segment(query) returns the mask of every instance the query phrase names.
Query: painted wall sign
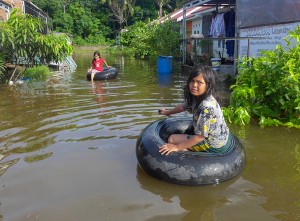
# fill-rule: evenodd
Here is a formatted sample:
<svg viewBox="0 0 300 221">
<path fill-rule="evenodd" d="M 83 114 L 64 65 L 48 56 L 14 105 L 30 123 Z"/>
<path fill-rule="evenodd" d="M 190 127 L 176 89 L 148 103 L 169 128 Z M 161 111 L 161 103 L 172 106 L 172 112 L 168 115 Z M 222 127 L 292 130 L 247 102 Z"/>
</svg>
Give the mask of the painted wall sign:
<svg viewBox="0 0 300 221">
<path fill-rule="evenodd" d="M 281 45 L 285 47 L 286 45 L 284 38 L 288 35 L 289 31 L 295 30 L 295 29 L 300 22 L 295 23 L 283 24 L 278 25 L 266 26 L 256 27 L 250 28 L 240 29 L 240 37 L 258 37 L 263 39 L 250 39 L 249 57 L 255 57 L 260 56 L 260 52 L 263 50 L 274 50 L 276 47 L 276 45 Z M 239 40 L 239 57 L 247 56 L 248 50 L 248 40 Z"/>
</svg>

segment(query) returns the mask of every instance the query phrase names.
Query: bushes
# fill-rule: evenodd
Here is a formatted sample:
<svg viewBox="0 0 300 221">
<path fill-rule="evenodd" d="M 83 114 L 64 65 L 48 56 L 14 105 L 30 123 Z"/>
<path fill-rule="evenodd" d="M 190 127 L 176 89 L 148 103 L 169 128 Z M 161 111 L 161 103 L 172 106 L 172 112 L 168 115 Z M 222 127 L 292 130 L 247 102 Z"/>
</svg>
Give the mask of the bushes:
<svg viewBox="0 0 300 221">
<path fill-rule="evenodd" d="M 13 9 L 7 22 L 0 22 L 0 53 L 4 54 L 6 62 L 14 63 L 18 65 L 24 63 L 28 67 L 38 65 L 37 60 L 43 64 L 46 64 L 50 61 L 62 61 L 66 57 L 72 54 L 74 49 L 70 43 L 68 38 L 65 34 L 59 35 L 50 34 L 45 36 L 41 33 L 44 27 L 44 23 L 39 18 L 35 18 L 27 14 L 23 15 L 19 10 Z M 19 61 L 21 57 L 22 62 Z"/>
<path fill-rule="evenodd" d="M 38 80 L 45 80 L 50 77 L 52 76 L 52 75 L 48 67 L 43 65 L 41 66 L 36 66 L 31 68 L 27 68 L 24 72 L 24 77 L 26 78 Z"/>
<path fill-rule="evenodd" d="M 168 20 L 161 24 L 154 22 L 147 22 L 149 23 L 142 22 L 138 22 L 128 28 L 128 31 L 120 33 L 120 42 L 122 46 L 118 49 L 137 58 L 153 58 L 157 59 L 157 55 L 164 55 L 168 56 L 170 55 L 175 56 L 179 55 L 180 44 L 180 40 L 181 36 L 179 32 L 179 26 L 171 21 Z M 117 51 L 114 49 L 115 53 Z M 125 52 L 129 51 L 130 53 Z"/>
<path fill-rule="evenodd" d="M 86 45 L 109 45 L 114 41 L 107 39 L 101 35 L 97 35 L 93 36 L 94 35 L 89 35 L 88 37 L 84 39 L 78 36 L 73 39 L 74 44 L 81 46 Z"/>
<path fill-rule="evenodd" d="M 3 83 L 7 80 L 6 79 L 5 73 L 6 69 L 5 67 L 3 55 L 0 54 L 0 82 Z"/>
<path fill-rule="evenodd" d="M 262 51 L 260 57 L 254 58 L 244 58 L 239 65 L 238 69 L 240 74 L 236 80 L 236 84 L 231 86 L 232 91 L 230 104 L 227 108 L 223 108 L 224 115 L 228 122 L 238 124 L 248 124 L 251 120 L 257 122 L 262 126 L 275 125 L 281 125 L 289 127 L 295 127 L 300 128 L 300 66 L 300 26 L 295 31 L 291 31 L 285 39 L 288 47 L 296 42 L 295 46 L 291 48 L 285 48 L 279 45 L 272 51 Z"/>
</svg>

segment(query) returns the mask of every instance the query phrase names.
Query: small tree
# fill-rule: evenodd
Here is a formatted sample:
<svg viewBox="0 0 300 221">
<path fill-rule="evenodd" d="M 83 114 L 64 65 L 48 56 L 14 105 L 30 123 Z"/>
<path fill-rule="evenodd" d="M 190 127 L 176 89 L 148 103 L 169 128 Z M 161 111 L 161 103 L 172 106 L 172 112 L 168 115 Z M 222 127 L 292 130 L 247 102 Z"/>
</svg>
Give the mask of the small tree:
<svg viewBox="0 0 300 221">
<path fill-rule="evenodd" d="M 153 52 L 153 48 L 150 44 L 151 34 L 152 36 L 151 28 L 145 23 L 140 21 L 129 27 L 128 26 L 128 31 L 126 32 L 121 33 L 121 39 L 120 41 L 122 45 L 129 47 L 134 52 L 134 56 L 140 58 L 150 57 Z"/>
<path fill-rule="evenodd" d="M 180 33 L 180 29 L 179 25 L 175 22 L 174 22 L 169 19 L 167 19 L 161 24 L 155 24 L 155 27 L 153 28 L 151 46 L 156 53 L 155 56 L 161 55 L 170 56 L 168 55 L 176 56 L 179 54 L 180 46 L 180 41 L 181 37 Z"/>
<path fill-rule="evenodd" d="M 176 56 L 179 54 L 180 48 L 180 35 L 178 25 L 168 20 L 161 24 L 153 22 L 143 23 L 145 22 L 138 22 L 132 26 L 128 27 L 128 32 L 122 33 L 121 38 L 121 44 L 131 48 L 128 50 L 132 51 L 135 56 L 139 58 L 152 58 L 157 59 L 157 55 L 161 55 L 170 56 L 168 55 Z"/>
<path fill-rule="evenodd" d="M 3 51 L 5 51 L 7 55 L 11 55 L 7 58 L 11 61 L 9 62 L 14 62 L 18 63 L 19 58 L 23 58 L 24 61 L 28 61 L 29 65 L 34 65 L 33 58 L 35 57 L 37 45 L 36 44 L 37 37 L 43 29 L 43 23 L 39 18 L 34 18 L 30 15 L 26 14 L 22 14 L 19 10 L 14 9 L 11 14 L 7 22 L 7 27 L 12 33 L 12 39 L 5 39 L 3 43 Z"/>
<path fill-rule="evenodd" d="M 0 48 L 2 53 L 6 55 L 6 61 L 13 62 L 18 65 L 25 63 L 25 66 L 28 67 L 34 66 L 40 63 L 45 64 L 50 61 L 62 61 L 66 57 L 72 54 L 73 50 L 73 46 L 69 44 L 67 37 L 65 35 L 61 36 L 43 35 L 41 32 L 44 27 L 44 23 L 38 18 L 35 18 L 27 14 L 23 15 L 20 11 L 15 9 L 12 12 L 7 22 L 1 26 L 0 32 L 2 39 Z M 22 58 L 22 61 L 19 60 Z"/>
</svg>

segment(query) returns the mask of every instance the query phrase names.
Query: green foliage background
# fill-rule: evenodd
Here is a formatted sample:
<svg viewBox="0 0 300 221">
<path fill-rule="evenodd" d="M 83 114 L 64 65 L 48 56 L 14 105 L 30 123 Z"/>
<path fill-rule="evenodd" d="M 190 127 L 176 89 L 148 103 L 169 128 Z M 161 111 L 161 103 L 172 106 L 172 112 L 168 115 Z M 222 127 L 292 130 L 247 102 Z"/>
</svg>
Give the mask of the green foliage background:
<svg viewBox="0 0 300 221">
<path fill-rule="evenodd" d="M 118 33 L 122 28 L 113 14 L 109 6 L 109 2 L 114 2 L 121 4 L 124 0 L 65 0 L 53 0 L 49 1 L 45 0 L 32 0 L 32 2 L 48 14 L 50 18 L 49 25 L 52 31 L 68 33 L 74 37 L 74 42 L 79 45 L 109 45 L 115 43 L 115 39 Z M 124 26 L 130 26 L 139 21 L 145 22 L 148 20 L 154 20 L 158 18 L 158 13 L 159 9 L 158 2 L 163 2 L 163 10 L 164 14 L 168 14 L 178 8 L 182 7 L 183 0 L 132 0 L 129 2 L 134 2 L 133 9 L 132 7 L 133 14 L 130 14 Z"/>
</svg>

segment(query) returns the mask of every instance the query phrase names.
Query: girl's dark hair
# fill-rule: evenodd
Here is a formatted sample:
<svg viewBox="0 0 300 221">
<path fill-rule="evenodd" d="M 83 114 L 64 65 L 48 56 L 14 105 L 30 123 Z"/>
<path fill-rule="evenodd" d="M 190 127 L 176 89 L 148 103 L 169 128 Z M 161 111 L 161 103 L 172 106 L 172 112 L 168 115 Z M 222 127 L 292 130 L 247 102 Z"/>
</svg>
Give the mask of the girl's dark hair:
<svg viewBox="0 0 300 221">
<path fill-rule="evenodd" d="M 195 102 L 196 100 L 196 106 L 197 106 L 206 98 L 211 95 L 212 95 L 217 99 L 218 99 L 216 91 L 215 73 L 211 67 L 209 66 L 204 66 L 202 67 L 197 69 L 190 73 L 188 79 L 184 88 L 184 98 L 187 104 L 187 105 L 191 107 L 194 101 Z M 202 95 L 198 97 L 193 96 L 190 92 L 189 85 L 192 80 L 199 75 L 202 75 L 206 84 L 206 92 Z"/>
<path fill-rule="evenodd" d="M 93 60 L 95 60 L 95 55 L 96 55 L 100 56 L 98 57 L 101 58 L 100 52 L 99 51 L 95 51 L 93 55 L 93 57 L 94 55 Z"/>
</svg>

